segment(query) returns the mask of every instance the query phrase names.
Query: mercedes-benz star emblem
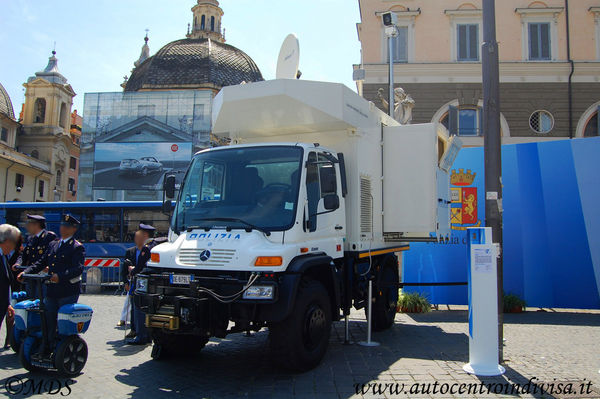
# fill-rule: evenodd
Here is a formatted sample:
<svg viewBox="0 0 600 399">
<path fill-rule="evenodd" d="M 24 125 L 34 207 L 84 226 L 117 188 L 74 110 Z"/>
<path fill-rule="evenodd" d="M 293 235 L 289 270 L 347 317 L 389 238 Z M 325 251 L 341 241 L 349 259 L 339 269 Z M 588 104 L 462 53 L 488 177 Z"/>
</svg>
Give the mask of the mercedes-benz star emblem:
<svg viewBox="0 0 600 399">
<path fill-rule="evenodd" d="M 203 262 L 207 261 L 210 257 L 211 256 L 211 252 L 208 250 L 203 250 L 200 254 L 199 259 Z"/>
</svg>

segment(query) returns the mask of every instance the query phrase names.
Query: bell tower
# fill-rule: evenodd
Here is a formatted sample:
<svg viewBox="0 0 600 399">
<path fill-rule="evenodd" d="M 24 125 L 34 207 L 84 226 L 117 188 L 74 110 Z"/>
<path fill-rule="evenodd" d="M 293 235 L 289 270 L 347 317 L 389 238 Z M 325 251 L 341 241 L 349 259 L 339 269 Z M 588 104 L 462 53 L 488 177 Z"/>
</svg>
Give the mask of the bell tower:
<svg viewBox="0 0 600 399">
<path fill-rule="evenodd" d="M 191 32 L 186 37 L 194 39 L 205 38 L 209 38 L 214 41 L 225 42 L 224 33 L 221 27 L 221 20 L 224 13 L 217 0 L 197 0 L 197 4 L 192 8 L 193 16 L 193 20 Z"/>
</svg>

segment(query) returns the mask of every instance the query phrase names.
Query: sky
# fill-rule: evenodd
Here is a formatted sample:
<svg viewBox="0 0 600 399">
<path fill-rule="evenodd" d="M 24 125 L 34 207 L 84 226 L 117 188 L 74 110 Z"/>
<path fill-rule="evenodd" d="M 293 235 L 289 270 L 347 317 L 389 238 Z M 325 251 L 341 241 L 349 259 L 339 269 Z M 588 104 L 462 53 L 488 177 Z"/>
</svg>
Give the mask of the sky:
<svg viewBox="0 0 600 399">
<path fill-rule="evenodd" d="M 196 0 L 55 0 L 51 1 L 31 0 L 0 0 L 0 81 L 11 97 L 16 115 L 20 112 L 24 97 L 23 82 L 46 66 L 55 42 L 59 69 L 77 93 L 73 108 L 83 113 L 84 93 L 122 91 L 121 84 L 125 75 L 129 76 L 135 60 L 139 58 L 146 29 L 149 29 L 149 46 L 152 55 L 169 42 L 183 38 L 193 17 L 191 10 Z M 303 79 L 342 82 L 355 91 L 356 87 L 352 79 L 352 65 L 360 62 L 360 45 L 356 31 L 356 24 L 359 20 L 358 0 L 219 0 L 225 14 L 221 24 L 226 30 L 226 42 L 243 50 L 256 62 L 265 79 L 274 79 L 279 47 L 288 33 L 296 33 L 300 42 L 300 67 Z"/>
</svg>

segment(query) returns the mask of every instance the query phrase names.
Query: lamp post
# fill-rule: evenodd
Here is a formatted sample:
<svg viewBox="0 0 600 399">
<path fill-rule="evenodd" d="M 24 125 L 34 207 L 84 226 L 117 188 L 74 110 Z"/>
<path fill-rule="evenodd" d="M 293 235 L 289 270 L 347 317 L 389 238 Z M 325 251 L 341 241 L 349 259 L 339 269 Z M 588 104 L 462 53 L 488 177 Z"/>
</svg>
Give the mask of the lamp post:
<svg viewBox="0 0 600 399">
<path fill-rule="evenodd" d="M 498 44 L 496 40 L 495 0 L 483 0 L 483 33 L 482 56 L 482 68 L 484 115 L 483 120 L 485 183 L 485 221 L 487 226 L 492 228 L 492 241 L 498 248 L 497 271 L 498 303 L 498 347 L 499 363 L 503 363 L 503 294 L 502 231 L 502 195 L 501 160 L 500 111 L 499 72 L 499 65 Z"/>
<path fill-rule="evenodd" d="M 393 38 L 398 35 L 397 25 L 398 21 L 397 15 L 393 12 L 387 12 L 382 15 L 383 22 L 385 29 L 385 33 L 387 37 L 388 43 L 389 78 L 388 108 L 388 113 L 393 119 L 394 115 L 394 91 L 393 50 Z"/>
</svg>

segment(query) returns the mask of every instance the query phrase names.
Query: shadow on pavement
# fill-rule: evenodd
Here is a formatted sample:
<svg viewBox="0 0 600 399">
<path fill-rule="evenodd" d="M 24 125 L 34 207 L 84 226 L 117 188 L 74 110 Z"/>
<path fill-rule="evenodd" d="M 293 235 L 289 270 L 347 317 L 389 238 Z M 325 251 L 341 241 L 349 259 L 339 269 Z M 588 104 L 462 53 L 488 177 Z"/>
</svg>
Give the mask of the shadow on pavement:
<svg viewBox="0 0 600 399">
<path fill-rule="evenodd" d="M 559 311 L 555 312 L 541 311 L 527 311 L 522 313 L 508 313 L 504 314 L 504 323 L 509 324 L 527 324 L 554 325 L 593 326 L 600 326 L 600 313 L 589 313 L 573 311 Z M 415 321 L 421 323 L 464 323 L 468 322 L 468 311 L 464 310 L 440 310 L 427 313 L 411 313 L 406 315 Z"/>
</svg>

